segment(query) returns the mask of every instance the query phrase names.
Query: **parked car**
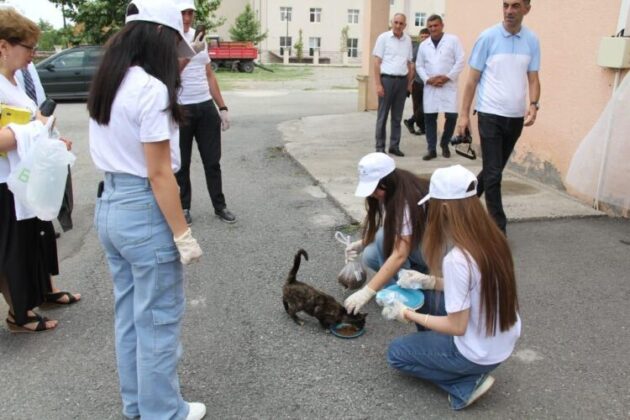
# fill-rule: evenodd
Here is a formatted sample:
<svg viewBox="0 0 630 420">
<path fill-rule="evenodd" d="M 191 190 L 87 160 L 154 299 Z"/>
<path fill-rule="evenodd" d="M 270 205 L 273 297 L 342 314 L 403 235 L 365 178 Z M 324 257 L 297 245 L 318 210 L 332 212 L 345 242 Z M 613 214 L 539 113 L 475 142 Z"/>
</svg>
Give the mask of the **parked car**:
<svg viewBox="0 0 630 420">
<path fill-rule="evenodd" d="M 60 99 L 87 99 L 91 81 L 96 71 L 103 53 L 102 47 L 98 46 L 79 46 L 60 51 L 35 65 L 47 96 L 57 100 Z"/>
</svg>

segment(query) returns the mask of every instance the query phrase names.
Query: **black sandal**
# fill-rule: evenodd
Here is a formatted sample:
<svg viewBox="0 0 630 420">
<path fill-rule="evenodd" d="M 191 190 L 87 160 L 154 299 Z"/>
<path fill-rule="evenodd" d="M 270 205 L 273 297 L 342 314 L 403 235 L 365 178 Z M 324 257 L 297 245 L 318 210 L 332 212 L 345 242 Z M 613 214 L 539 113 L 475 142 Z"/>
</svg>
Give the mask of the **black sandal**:
<svg viewBox="0 0 630 420">
<path fill-rule="evenodd" d="M 61 291 L 59 292 L 46 294 L 44 297 L 44 303 L 51 304 L 65 305 L 69 305 L 77 302 L 81 299 L 77 299 L 72 293 L 65 291 Z M 60 301 L 64 296 L 68 296 L 68 301 Z"/>
<path fill-rule="evenodd" d="M 15 322 L 15 315 L 9 312 L 9 317 L 13 318 L 13 321 L 6 317 L 6 322 L 8 327 L 11 332 L 16 333 L 34 333 L 38 332 L 51 330 L 57 327 L 56 326 L 49 328 L 46 327 L 46 322 L 50 321 L 47 317 L 43 317 L 35 313 L 35 316 L 28 316 L 26 322 L 20 325 Z M 35 329 L 27 328 L 23 326 L 27 324 L 37 322 Z"/>
</svg>

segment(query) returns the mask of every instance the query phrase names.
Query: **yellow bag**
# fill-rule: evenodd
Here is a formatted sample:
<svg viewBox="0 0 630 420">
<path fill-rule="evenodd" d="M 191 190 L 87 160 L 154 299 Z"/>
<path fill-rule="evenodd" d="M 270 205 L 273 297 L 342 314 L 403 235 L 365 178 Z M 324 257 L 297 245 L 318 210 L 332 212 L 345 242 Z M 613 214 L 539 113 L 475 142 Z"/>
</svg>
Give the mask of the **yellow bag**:
<svg viewBox="0 0 630 420">
<path fill-rule="evenodd" d="M 12 106 L 0 104 L 0 127 L 4 127 L 11 123 L 22 124 L 26 124 L 30 122 L 32 117 L 31 111 L 26 108 Z M 0 153 L 0 157 L 6 157 L 6 153 Z"/>
</svg>

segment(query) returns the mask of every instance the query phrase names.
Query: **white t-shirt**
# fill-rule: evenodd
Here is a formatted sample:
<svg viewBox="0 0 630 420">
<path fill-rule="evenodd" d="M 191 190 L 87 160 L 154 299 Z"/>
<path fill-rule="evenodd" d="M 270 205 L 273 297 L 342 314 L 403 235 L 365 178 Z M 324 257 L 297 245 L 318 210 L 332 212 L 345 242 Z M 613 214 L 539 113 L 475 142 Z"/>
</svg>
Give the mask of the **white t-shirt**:
<svg viewBox="0 0 630 420">
<path fill-rule="evenodd" d="M 185 66 L 181 74 L 181 87 L 178 102 L 185 105 L 201 103 L 212 99 L 206 74 L 206 65 L 210 63 L 207 44 L 203 50 L 191 58 L 190 62 Z M 189 42 L 193 42 L 194 32 L 190 30 L 184 34 Z"/>
<path fill-rule="evenodd" d="M 171 165 L 174 172 L 180 169 L 179 126 L 173 121 L 168 110 L 168 92 L 166 86 L 159 80 L 145 72 L 141 67 L 133 66 L 127 72 L 116 94 L 112 107 L 109 125 L 100 125 L 91 118 L 89 122 L 89 130 L 90 152 L 96 167 L 104 172 L 125 173 L 147 178 L 147 167 L 142 143 L 158 142 L 170 139 Z"/>
<path fill-rule="evenodd" d="M 481 276 L 476 263 L 469 254 L 465 253 L 459 248 L 455 247 L 445 256 L 442 266 L 444 281 L 444 294 L 446 313 L 452 313 L 459 312 L 466 309 L 470 309 L 470 314 L 468 326 L 464 335 L 454 337 L 455 345 L 462 355 L 474 363 L 482 365 L 490 365 L 502 362 L 510 356 L 521 331 L 521 318 L 517 316 L 517 321 L 508 331 L 500 332 L 498 318 L 496 325 L 496 336 L 486 336 L 486 329 L 485 318 L 480 316 L 479 310 L 480 306 L 480 284 Z"/>
<path fill-rule="evenodd" d="M 8 105 L 25 108 L 31 110 L 33 119 L 37 111 L 37 106 L 18 85 L 14 85 L 8 80 L 4 76 L 0 75 L 0 104 Z M 5 155 L 0 158 L 0 183 L 6 183 L 10 172 L 10 167 L 8 158 Z"/>
</svg>

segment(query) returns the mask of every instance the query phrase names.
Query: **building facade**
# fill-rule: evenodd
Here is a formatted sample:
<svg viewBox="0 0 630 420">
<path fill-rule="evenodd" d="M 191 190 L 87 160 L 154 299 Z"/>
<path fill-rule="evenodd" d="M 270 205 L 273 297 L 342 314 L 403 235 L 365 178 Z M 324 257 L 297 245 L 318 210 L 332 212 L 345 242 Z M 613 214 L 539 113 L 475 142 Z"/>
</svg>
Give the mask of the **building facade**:
<svg viewBox="0 0 630 420">
<path fill-rule="evenodd" d="M 268 33 L 268 37 L 259 44 L 262 62 L 280 61 L 284 50 L 288 49 L 292 57 L 297 54 L 295 46 L 298 42 L 300 30 L 302 31 L 303 56 L 309 59 L 318 49 L 321 62 L 335 64 L 347 63 L 352 64 L 361 64 L 361 51 L 365 48 L 372 49 L 371 45 L 364 46 L 363 33 L 365 0 L 346 0 L 342 2 L 331 0 L 224 0 L 216 14 L 226 17 L 226 23 L 217 30 L 219 36 L 229 40 L 229 28 L 233 25 L 236 18 L 244 9 L 248 2 L 261 22 L 261 31 Z M 443 16 L 445 8 L 445 0 L 382 0 L 390 3 L 390 16 L 397 12 L 406 13 L 408 21 L 407 32 L 411 35 L 417 35 L 419 29 L 425 26 L 427 17 L 434 12 Z"/>
</svg>

